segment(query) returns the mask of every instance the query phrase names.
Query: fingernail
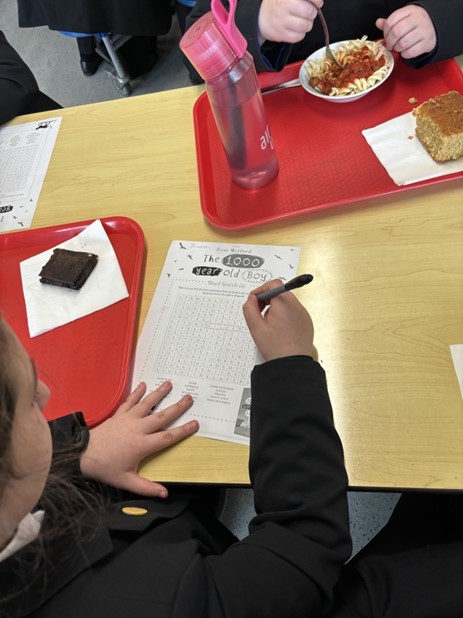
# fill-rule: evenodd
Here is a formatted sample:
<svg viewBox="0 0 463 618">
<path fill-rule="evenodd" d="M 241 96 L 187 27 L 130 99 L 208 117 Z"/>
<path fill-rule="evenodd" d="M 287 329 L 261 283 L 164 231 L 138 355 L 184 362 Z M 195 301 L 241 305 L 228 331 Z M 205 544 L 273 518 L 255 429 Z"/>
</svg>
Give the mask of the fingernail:
<svg viewBox="0 0 463 618">
<path fill-rule="evenodd" d="M 191 402 L 193 399 L 191 395 L 189 394 L 187 394 L 183 396 L 182 400 L 185 402 Z"/>
<path fill-rule="evenodd" d="M 171 382 L 169 381 L 165 381 L 165 382 L 161 384 L 160 389 L 164 390 L 168 389 L 171 385 Z"/>
<path fill-rule="evenodd" d="M 164 490 L 160 492 L 159 495 L 160 498 L 167 498 L 168 494 L 167 491 Z"/>
</svg>

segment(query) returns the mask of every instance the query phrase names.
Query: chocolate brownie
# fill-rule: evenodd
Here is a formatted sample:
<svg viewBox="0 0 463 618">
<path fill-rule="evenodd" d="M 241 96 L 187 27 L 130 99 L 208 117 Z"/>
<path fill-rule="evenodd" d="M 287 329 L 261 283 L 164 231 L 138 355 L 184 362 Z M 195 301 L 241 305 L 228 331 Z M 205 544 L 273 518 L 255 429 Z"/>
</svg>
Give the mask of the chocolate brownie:
<svg viewBox="0 0 463 618">
<path fill-rule="evenodd" d="M 98 257 L 96 254 L 72 251 L 58 248 L 53 250 L 53 254 L 48 261 L 43 267 L 39 275 L 41 283 L 53 285 L 78 290 L 83 286 L 98 262 Z"/>
</svg>

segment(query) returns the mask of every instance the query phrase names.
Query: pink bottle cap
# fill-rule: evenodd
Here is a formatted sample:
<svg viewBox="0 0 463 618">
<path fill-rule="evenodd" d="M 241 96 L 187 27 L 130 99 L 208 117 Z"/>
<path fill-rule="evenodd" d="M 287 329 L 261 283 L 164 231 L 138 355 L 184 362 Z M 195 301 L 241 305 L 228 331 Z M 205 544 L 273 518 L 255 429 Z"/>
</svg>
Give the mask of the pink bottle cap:
<svg viewBox="0 0 463 618">
<path fill-rule="evenodd" d="M 186 32 L 181 39 L 179 44 L 180 48 L 200 74 L 205 81 L 211 80 L 217 77 L 226 71 L 237 60 L 237 56 L 224 37 L 212 13 L 208 12 L 193 24 Z"/>
</svg>

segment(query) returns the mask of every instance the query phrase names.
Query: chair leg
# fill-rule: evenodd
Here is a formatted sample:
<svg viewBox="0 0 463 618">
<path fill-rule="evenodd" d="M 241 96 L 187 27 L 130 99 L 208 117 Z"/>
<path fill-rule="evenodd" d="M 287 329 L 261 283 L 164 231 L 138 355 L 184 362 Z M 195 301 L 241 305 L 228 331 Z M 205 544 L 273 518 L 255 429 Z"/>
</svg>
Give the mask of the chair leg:
<svg viewBox="0 0 463 618">
<path fill-rule="evenodd" d="M 109 35 L 101 35 L 101 40 L 102 40 L 106 50 L 115 70 L 115 74 L 112 74 L 113 81 L 116 87 L 122 94 L 127 95 L 131 93 L 130 77 L 123 65 Z"/>
</svg>

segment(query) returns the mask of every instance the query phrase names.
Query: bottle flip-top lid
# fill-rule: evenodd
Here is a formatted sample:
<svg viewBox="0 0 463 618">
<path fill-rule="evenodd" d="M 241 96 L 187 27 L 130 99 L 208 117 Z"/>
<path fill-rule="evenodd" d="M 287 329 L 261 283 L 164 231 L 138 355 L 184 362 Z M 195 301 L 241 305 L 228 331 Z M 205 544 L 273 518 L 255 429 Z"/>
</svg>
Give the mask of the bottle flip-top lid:
<svg viewBox="0 0 463 618">
<path fill-rule="evenodd" d="M 223 35 L 233 50 L 236 54 L 238 58 L 242 58 L 247 48 L 247 43 L 244 37 L 237 27 L 235 22 L 236 0 L 229 0 L 229 12 L 227 12 L 220 0 L 211 0 L 211 9 L 214 16 Z"/>
<path fill-rule="evenodd" d="M 212 0 L 211 5 L 212 11 L 205 14 L 188 29 L 180 41 L 180 48 L 203 78 L 207 81 L 216 78 L 225 71 L 239 58 L 243 57 L 247 46 L 246 40 L 236 26 L 234 19 L 236 0 L 229 0 L 230 12 L 226 11 L 220 0 Z"/>
</svg>

